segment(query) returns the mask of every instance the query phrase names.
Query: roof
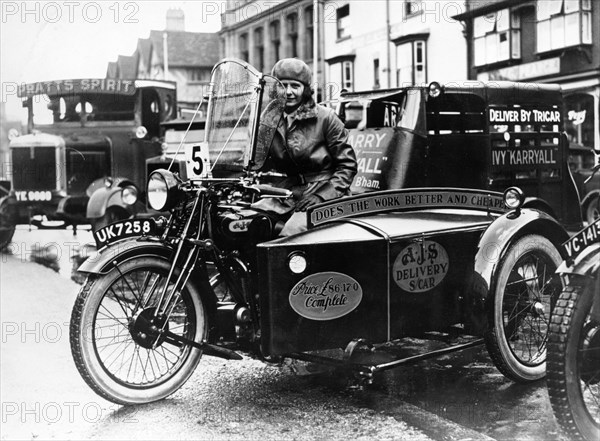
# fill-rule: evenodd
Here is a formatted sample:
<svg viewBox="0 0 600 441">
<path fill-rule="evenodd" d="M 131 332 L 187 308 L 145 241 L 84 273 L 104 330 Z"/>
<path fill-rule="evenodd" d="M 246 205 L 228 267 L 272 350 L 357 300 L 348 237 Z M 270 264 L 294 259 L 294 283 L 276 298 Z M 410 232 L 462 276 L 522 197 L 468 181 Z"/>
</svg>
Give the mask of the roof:
<svg viewBox="0 0 600 441">
<path fill-rule="evenodd" d="M 117 62 L 109 62 L 107 66 L 107 70 L 106 77 L 109 78 L 116 78 L 117 76 Z"/>
<path fill-rule="evenodd" d="M 129 56 L 119 55 L 117 61 L 117 67 L 118 77 L 121 79 L 135 79 L 137 76 L 137 56 Z"/>
<path fill-rule="evenodd" d="M 562 100 L 562 94 L 560 85 L 554 84 L 530 83 L 506 81 L 495 81 L 485 82 L 468 80 L 461 82 L 449 82 L 443 85 L 444 91 L 454 93 L 472 93 L 484 97 L 489 104 L 509 103 L 513 102 L 521 105 L 532 104 L 560 104 Z M 408 90 L 426 89 L 428 86 L 412 86 L 407 88 L 389 89 L 382 89 L 367 91 L 343 93 L 340 98 L 342 102 L 365 100 L 378 100 L 390 97 Z"/>
<path fill-rule="evenodd" d="M 155 51 L 157 58 L 162 60 L 163 54 L 163 34 L 167 33 L 168 49 L 168 62 L 170 66 L 189 67 L 207 67 L 212 68 L 220 58 L 220 39 L 217 33 L 199 33 L 180 31 L 165 31 L 151 30 L 149 39 L 152 45 L 152 50 Z"/>
<path fill-rule="evenodd" d="M 458 21 L 463 21 L 475 17 L 485 15 L 491 12 L 518 5 L 530 4 L 534 4 L 534 1 L 512 0 L 498 0 L 476 1 L 467 0 L 466 3 L 467 8 L 466 12 L 450 17 Z"/>
<path fill-rule="evenodd" d="M 152 42 L 149 38 L 143 39 L 140 38 L 137 45 L 136 52 L 138 56 L 142 61 L 142 63 L 146 65 L 149 64 L 152 46 Z"/>
</svg>

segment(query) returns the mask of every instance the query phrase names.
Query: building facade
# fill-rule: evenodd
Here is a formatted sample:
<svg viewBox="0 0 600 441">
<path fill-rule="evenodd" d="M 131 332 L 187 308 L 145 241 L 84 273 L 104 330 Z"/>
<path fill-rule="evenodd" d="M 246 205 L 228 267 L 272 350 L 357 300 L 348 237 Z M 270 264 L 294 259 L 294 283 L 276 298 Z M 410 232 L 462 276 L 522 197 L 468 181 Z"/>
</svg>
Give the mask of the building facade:
<svg viewBox="0 0 600 441">
<path fill-rule="evenodd" d="M 466 79 L 466 44 L 461 23 L 451 17 L 464 11 L 464 1 L 417 0 L 318 0 L 316 13 L 313 0 L 278 0 L 270 1 L 228 0 L 222 17 L 221 42 L 225 55 L 243 59 L 264 72 L 268 72 L 277 60 L 284 57 L 298 57 L 307 62 L 314 69 L 314 51 L 316 46 L 318 60 L 316 66 L 319 100 L 337 99 L 342 89 L 353 91 L 404 86 L 408 84 L 420 84 L 435 80 L 441 82 Z"/>
<path fill-rule="evenodd" d="M 461 23 L 451 17 L 464 10 L 464 1 L 416 0 L 376 0 L 364 1 L 342 0 L 328 0 L 324 3 L 323 18 L 327 83 L 327 98 L 335 99 L 341 89 L 353 91 L 382 88 L 391 88 L 437 81 L 441 83 L 466 79 L 466 44 Z"/>
<path fill-rule="evenodd" d="M 273 0 L 267 1 L 227 0 L 226 9 L 222 14 L 222 27 L 220 32 L 221 42 L 225 56 L 239 58 L 251 64 L 260 71 L 265 73 L 269 72 L 277 60 L 288 57 L 297 57 L 304 60 L 312 67 L 313 63 L 313 33 L 315 18 L 313 12 L 313 0 Z"/>
<path fill-rule="evenodd" d="M 483 2 L 476 0 L 467 0 L 466 11 L 453 17 L 464 22 L 468 49 L 468 69 L 470 78 L 482 81 L 494 81 L 505 80 L 560 84 L 564 92 L 566 131 L 572 143 L 600 149 L 600 2 L 589 0 L 487 0 Z"/>
</svg>

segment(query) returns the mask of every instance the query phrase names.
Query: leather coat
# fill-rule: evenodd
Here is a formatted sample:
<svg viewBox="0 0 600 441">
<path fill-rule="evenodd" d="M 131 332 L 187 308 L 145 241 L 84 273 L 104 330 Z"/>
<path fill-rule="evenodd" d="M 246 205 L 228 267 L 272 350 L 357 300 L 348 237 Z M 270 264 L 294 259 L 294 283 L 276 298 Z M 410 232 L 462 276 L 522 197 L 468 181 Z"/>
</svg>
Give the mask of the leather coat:
<svg viewBox="0 0 600 441">
<path fill-rule="evenodd" d="M 270 151 L 269 166 L 289 176 L 279 185 L 294 190 L 298 190 L 305 194 L 317 194 L 325 201 L 348 195 L 350 186 L 357 171 L 357 163 L 354 150 L 348 143 L 348 133 L 343 123 L 331 109 L 315 104 L 313 99 L 299 107 L 296 112 L 296 117 L 288 129 L 286 117 L 282 118 L 275 135 Z"/>
</svg>

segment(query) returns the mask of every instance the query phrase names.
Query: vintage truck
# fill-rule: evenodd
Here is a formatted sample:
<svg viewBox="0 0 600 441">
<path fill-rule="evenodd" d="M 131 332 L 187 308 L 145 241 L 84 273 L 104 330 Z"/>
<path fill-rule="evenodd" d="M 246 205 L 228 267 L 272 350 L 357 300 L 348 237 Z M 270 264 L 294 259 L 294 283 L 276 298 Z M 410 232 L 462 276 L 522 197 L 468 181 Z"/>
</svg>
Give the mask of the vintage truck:
<svg viewBox="0 0 600 441">
<path fill-rule="evenodd" d="M 10 193 L 0 199 L 0 247 L 10 242 L 16 224 L 31 224 L 43 226 L 49 221 L 58 221 L 61 225 L 91 223 L 94 228 L 134 214 L 144 206 L 137 199 L 145 185 L 145 159 L 161 153 L 161 123 L 176 118 L 176 85 L 172 82 L 147 80 L 93 79 L 88 78 L 23 84 L 18 91 L 27 112 L 27 133 L 13 138 L 9 144 L 10 158 L 7 174 L 11 179 Z"/>
</svg>

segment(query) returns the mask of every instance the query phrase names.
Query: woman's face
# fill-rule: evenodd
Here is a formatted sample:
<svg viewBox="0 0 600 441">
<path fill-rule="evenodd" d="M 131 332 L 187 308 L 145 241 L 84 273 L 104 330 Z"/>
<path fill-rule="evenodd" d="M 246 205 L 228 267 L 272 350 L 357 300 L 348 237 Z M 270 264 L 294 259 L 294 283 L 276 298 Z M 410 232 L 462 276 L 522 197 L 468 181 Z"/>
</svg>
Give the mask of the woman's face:
<svg viewBox="0 0 600 441">
<path fill-rule="evenodd" d="M 305 86 L 301 82 L 294 80 L 289 80 L 288 79 L 281 81 L 286 90 L 286 110 L 293 110 L 301 104 Z"/>
</svg>

